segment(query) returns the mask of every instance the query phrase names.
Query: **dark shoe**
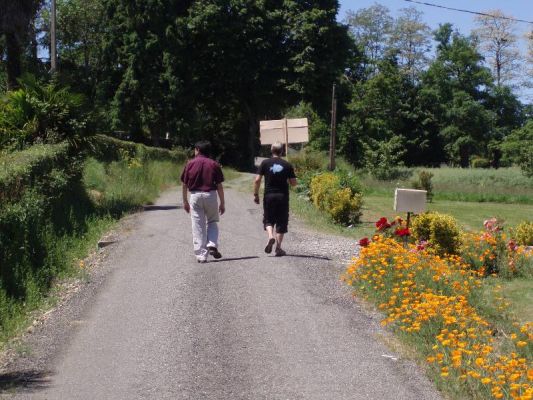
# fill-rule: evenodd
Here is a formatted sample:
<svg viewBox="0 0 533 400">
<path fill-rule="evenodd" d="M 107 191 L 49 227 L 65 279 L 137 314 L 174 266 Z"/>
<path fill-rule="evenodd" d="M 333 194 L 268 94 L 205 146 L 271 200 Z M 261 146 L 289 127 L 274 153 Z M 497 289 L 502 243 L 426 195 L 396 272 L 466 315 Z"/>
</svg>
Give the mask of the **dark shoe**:
<svg viewBox="0 0 533 400">
<path fill-rule="evenodd" d="M 274 238 L 270 238 L 267 245 L 265 248 L 265 253 L 270 254 L 272 252 L 272 248 L 275 242 L 275 240 Z"/>
<path fill-rule="evenodd" d="M 275 256 L 277 257 L 281 257 L 286 255 L 286 253 L 283 249 L 279 248 L 276 248 L 275 252 Z"/>
<path fill-rule="evenodd" d="M 220 259 L 222 256 L 222 255 L 218 250 L 216 247 L 208 247 L 209 253 L 211 255 L 216 259 Z"/>
</svg>

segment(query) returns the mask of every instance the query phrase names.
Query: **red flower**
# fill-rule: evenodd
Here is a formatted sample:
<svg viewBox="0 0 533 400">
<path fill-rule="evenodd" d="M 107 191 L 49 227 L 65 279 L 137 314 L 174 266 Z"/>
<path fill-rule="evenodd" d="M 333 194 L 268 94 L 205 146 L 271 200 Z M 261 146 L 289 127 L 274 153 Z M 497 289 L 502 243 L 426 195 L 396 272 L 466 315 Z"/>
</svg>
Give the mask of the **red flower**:
<svg viewBox="0 0 533 400">
<path fill-rule="evenodd" d="M 402 229 L 397 229 L 395 232 L 395 234 L 401 237 L 410 235 L 410 233 L 409 228 L 400 228 Z"/>
<path fill-rule="evenodd" d="M 511 239 L 508 243 L 508 248 L 510 251 L 514 251 L 516 250 L 518 246 L 517 246 L 516 242 L 515 242 L 512 240 Z"/>
<path fill-rule="evenodd" d="M 362 247 L 367 247 L 369 245 L 370 241 L 369 239 L 365 237 L 365 238 L 360 239 L 359 241 L 359 245 Z"/>
<path fill-rule="evenodd" d="M 388 222 L 386 217 L 382 217 L 377 221 L 375 225 L 378 230 L 383 230 L 391 227 L 391 226 Z"/>
</svg>

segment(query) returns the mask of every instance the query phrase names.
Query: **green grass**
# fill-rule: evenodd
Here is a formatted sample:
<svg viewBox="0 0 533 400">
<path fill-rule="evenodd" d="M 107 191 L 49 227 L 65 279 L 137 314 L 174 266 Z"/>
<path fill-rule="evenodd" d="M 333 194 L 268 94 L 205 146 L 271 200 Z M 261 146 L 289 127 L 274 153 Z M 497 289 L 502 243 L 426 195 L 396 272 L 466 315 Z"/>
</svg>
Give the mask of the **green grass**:
<svg viewBox="0 0 533 400">
<path fill-rule="evenodd" d="M 417 176 L 417 171 L 424 169 L 434 174 L 432 179 L 434 196 L 434 200 L 447 200 L 471 202 L 491 202 L 506 203 L 533 204 L 533 178 L 528 178 L 523 175 L 518 168 L 502 168 L 497 170 L 489 169 L 472 169 L 446 168 L 421 168 L 412 170 L 413 174 L 411 178 L 402 180 L 383 182 L 367 176 L 363 176 L 362 181 L 366 188 L 366 193 L 370 195 L 386 195 L 391 192 L 397 187 L 411 187 L 410 181 Z"/>
<path fill-rule="evenodd" d="M 145 160 L 143 165 L 124 161 L 106 163 L 90 158 L 84 163 L 82 185 L 71 197 L 65 198 L 59 210 L 61 225 L 48 223 L 40 229 L 34 237 L 39 239 L 39 243 L 28 243 L 44 255 L 36 272 L 24 279 L 24 298 L 9 298 L 4 291 L 0 291 L 0 315 L 2 323 L 0 327 L 0 346 L 28 326 L 35 311 L 48 308 L 54 304 L 55 282 L 71 277 L 79 277 L 85 273 L 78 263 L 88 255 L 105 232 L 109 230 L 124 213 L 134 210 L 140 206 L 154 201 L 162 190 L 177 184 L 183 166 L 170 161 Z"/>
</svg>

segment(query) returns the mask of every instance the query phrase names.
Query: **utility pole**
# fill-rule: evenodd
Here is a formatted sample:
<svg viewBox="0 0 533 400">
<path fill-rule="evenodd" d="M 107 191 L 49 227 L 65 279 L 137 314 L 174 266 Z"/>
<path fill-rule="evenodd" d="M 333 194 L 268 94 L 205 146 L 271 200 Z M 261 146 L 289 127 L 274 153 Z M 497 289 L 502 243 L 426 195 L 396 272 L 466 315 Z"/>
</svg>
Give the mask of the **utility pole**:
<svg viewBox="0 0 533 400">
<path fill-rule="evenodd" d="M 331 121 L 330 144 L 330 151 L 329 170 L 333 171 L 336 166 L 335 162 L 336 144 L 336 108 L 337 102 L 335 90 L 336 86 L 334 82 L 332 92 L 332 100 Z"/>
<path fill-rule="evenodd" d="M 51 41 L 50 50 L 51 66 L 50 70 L 51 74 L 57 73 L 57 56 L 56 33 L 56 0 L 51 0 L 51 11 L 50 22 L 51 20 L 50 33 Z"/>
</svg>

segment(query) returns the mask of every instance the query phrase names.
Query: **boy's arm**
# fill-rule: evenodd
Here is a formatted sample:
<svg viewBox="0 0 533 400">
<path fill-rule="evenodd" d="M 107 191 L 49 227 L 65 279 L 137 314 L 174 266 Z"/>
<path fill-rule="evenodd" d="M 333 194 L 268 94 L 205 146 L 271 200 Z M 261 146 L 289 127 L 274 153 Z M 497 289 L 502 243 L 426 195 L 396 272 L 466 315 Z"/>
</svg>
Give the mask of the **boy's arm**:
<svg viewBox="0 0 533 400">
<path fill-rule="evenodd" d="M 259 175 L 256 175 L 254 182 L 254 192 L 253 190 L 254 196 L 254 202 L 257 204 L 259 204 L 259 192 L 261 184 L 262 176 L 258 174 Z"/>
</svg>

